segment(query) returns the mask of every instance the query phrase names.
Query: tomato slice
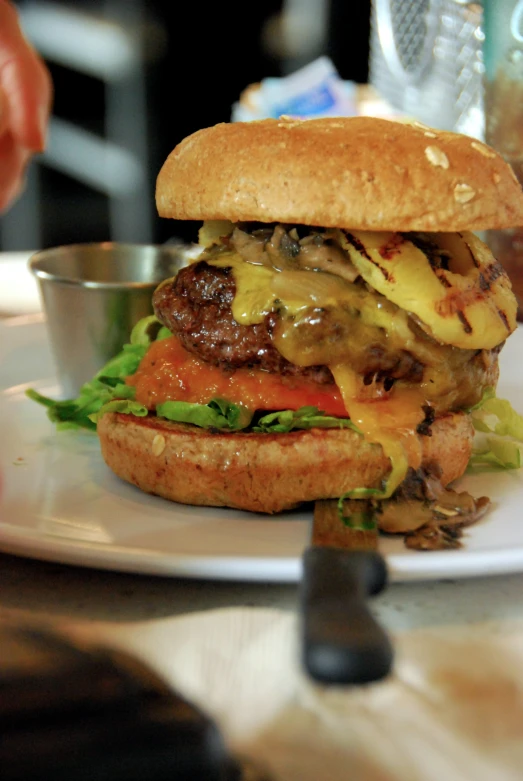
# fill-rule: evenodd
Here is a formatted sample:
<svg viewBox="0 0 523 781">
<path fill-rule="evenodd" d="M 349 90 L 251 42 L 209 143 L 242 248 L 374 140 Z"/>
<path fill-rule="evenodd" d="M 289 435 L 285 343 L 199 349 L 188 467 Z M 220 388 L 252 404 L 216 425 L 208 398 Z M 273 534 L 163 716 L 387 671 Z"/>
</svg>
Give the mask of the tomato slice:
<svg viewBox="0 0 523 781">
<path fill-rule="evenodd" d="M 170 400 L 180 400 L 204 404 L 214 397 L 224 398 L 234 403 L 240 403 L 253 410 L 267 410 L 298 409 L 303 406 L 314 406 L 327 414 L 347 418 L 347 413 L 340 393 L 336 385 L 325 386 L 303 378 L 287 377 L 252 368 L 240 368 L 228 373 L 199 359 L 187 352 L 175 336 L 151 343 L 136 373 L 127 379 L 127 383 L 136 387 L 136 401 L 153 410 L 160 403 Z"/>
</svg>

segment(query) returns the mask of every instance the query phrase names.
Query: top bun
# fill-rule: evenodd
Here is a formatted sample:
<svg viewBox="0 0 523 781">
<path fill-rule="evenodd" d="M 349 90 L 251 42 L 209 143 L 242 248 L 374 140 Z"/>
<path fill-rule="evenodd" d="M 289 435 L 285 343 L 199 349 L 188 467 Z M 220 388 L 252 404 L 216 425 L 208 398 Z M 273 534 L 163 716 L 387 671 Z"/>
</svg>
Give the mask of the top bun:
<svg viewBox="0 0 523 781">
<path fill-rule="evenodd" d="M 171 152 L 157 177 L 156 200 L 159 216 L 175 219 L 279 222 L 362 230 L 423 231 L 449 231 L 493 229 L 523 225 L 523 192 L 510 166 L 491 148 L 468 136 L 429 128 L 422 124 L 367 117 L 342 117 L 300 120 L 284 117 L 250 122 L 223 123 L 196 132 L 185 139 Z"/>
</svg>

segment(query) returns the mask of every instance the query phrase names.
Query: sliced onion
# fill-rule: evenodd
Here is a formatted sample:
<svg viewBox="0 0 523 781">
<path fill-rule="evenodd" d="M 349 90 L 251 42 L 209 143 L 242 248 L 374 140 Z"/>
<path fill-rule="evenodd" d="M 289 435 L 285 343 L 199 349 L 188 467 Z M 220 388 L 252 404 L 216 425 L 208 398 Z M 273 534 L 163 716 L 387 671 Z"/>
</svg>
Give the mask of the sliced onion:
<svg viewBox="0 0 523 781">
<path fill-rule="evenodd" d="M 274 275 L 271 287 L 275 295 L 286 300 L 294 300 L 320 307 L 326 306 L 339 300 L 340 292 L 346 285 L 340 278 L 324 272 L 310 271 L 293 271 L 285 270 Z"/>
</svg>

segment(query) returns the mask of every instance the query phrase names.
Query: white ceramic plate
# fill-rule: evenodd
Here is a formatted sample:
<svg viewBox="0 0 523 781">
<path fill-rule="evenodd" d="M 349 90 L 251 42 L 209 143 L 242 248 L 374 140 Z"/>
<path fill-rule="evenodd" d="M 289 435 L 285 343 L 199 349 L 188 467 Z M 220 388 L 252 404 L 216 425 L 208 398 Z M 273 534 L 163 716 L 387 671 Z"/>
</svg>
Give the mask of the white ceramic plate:
<svg viewBox="0 0 523 781">
<path fill-rule="evenodd" d="M 37 315 L 21 318 L 11 318 L 0 323 L 0 464 L 3 487 L 0 503 L 0 549 L 6 552 L 90 567 L 171 576 L 250 581 L 297 582 L 301 574 L 301 554 L 307 543 L 312 513 L 308 509 L 271 517 L 223 509 L 187 507 L 145 494 L 115 477 L 103 464 L 96 436 L 87 432 L 56 432 L 46 417 L 44 409 L 27 398 L 24 392 L 30 386 L 53 396 L 58 393 L 42 317 Z M 466 533 L 463 549 L 456 551 L 423 553 L 406 550 L 401 538 L 383 539 L 380 543 L 394 581 L 432 579 L 523 571 L 523 470 L 465 477 L 460 483 L 475 495 L 489 495 L 494 504 L 493 511 Z M 509 398 L 517 410 L 523 412 L 523 329 L 518 329 L 502 352 L 499 396 Z"/>
</svg>

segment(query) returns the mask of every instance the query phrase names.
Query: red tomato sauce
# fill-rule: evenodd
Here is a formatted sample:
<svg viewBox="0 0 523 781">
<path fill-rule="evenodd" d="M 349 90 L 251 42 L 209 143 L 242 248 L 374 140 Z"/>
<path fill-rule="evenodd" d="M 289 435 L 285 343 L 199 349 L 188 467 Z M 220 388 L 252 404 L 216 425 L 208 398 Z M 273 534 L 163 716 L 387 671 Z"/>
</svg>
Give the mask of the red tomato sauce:
<svg viewBox="0 0 523 781">
<path fill-rule="evenodd" d="M 200 360 L 185 350 L 175 336 L 152 343 L 135 374 L 127 378 L 127 383 L 136 387 L 136 401 L 153 410 L 156 405 L 169 400 L 179 400 L 205 404 L 214 397 L 224 398 L 234 403 L 240 403 L 252 410 L 270 410 L 297 409 L 303 406 L 314 406 L 330 415 L 348 417 L 337 385 L 324 386 L 305 379 L 282 376 L 255 369 L 241 368 L 228 372 Z"/>
</svg>

